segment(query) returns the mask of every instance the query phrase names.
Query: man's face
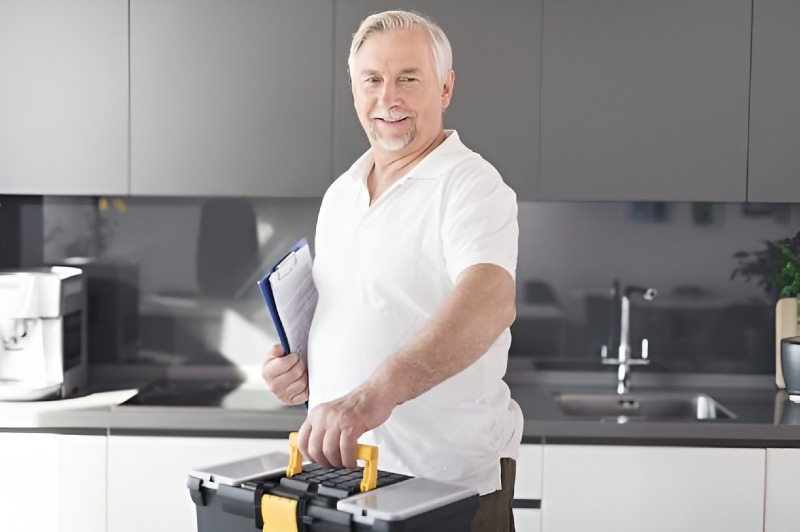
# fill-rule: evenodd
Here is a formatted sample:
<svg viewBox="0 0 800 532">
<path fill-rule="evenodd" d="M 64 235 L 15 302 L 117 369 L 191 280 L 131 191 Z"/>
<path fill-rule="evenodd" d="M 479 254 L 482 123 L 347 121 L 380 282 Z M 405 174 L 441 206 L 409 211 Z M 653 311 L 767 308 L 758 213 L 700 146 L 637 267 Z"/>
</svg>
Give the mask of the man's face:
<svg viewBox="0 0 800 532">
<path fill-rule="evenodd" d="M 444 84 L 440 81 L 428 35 L 422 27 L 408 30 L 370 34 L 355 55 L 352 76 L 352 90 L 357 114 L 374 150 L 393 153 L 399 156 L 425 149 L 442 131 L 442 112 L 449 104 L 452 92 L 453 76 L 452 70 Z"/>
</svg>

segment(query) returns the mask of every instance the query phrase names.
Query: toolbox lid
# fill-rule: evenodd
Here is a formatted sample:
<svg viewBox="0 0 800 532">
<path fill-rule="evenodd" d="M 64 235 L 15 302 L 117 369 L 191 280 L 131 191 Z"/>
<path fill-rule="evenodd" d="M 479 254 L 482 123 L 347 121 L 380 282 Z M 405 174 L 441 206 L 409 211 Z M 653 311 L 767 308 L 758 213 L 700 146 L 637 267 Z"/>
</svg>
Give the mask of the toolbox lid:
<svg viewBox="0 0 800 532">
<path fill-rule="evenodd" d="M 275 452 L 232 462 L 189 471 L 189 476 L 201 480 L 204 487 L 214 489 L 220 484 L 232 486 L 238 486 L 252 479 L 284 471 L 289 460 L 289 453 Z"/>
<path fill-rule="evenodd" d="M 383 488 L 358 494 L 338 501 L 337 506 L 338 510 L 352 514 L 354 521 L 368 524 L 372 524 L 375 520 L 388 521 L 399 521 L 449 504 L 470 497 L 477 497 L 477 492 L 473 489 L 423 478 L 411 478 L 400 483 L 387 486 Z"/>
</svg>

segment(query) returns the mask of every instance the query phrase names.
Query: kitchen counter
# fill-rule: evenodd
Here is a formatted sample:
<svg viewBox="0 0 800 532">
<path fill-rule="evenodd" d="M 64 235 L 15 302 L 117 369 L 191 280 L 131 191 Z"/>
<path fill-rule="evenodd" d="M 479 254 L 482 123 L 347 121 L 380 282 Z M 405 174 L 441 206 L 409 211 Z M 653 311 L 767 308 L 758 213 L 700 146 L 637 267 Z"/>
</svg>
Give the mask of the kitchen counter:
<svg viewBox="0 0 800 532">
<path fill-rule="evenodd" d="M 784 392 L 777 390 L 771 377 L 763 376 L 672 374 L 634 374 L 634 391 L 661 390 L 698 392 L 707 394 L 735 414 L 733 419 L 698 421 L 628 421 L 570 418 L 563 414 L 552 396 L 557 393 L 612 393 L 614 389 L 614 374 L 606 372 L 527 371 L 510 373 L 506 380 L 525 417 L 523 443 L 559 443 L 763 447 L 800 447 L 800 404 L 791 403 Z M 86 396 L 67 400 L 24 403 L 0 403 L 0 431 L 130 434 L 279 438 L 300 427 L 305 417 L 303 407 L 289 407 L 279 404 L 259 380 L 248 380 L 242 385 L 240 399 L 224 406 L 129 406 L 120 404 L 136 394 L 139 388 L 135 386 L 122 389 L 98 389 Z"/>
</svg>

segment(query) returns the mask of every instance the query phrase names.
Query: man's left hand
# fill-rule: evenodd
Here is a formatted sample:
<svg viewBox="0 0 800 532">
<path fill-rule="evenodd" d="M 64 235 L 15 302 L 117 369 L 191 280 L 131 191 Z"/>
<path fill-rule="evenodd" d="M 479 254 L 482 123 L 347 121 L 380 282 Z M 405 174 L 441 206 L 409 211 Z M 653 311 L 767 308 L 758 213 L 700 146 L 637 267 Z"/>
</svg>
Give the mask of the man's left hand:
<svg viewBox="0 0 800 532">
<path fill-rule="evenodd" d="M 342 468 L 355 469 L 357 465 L 357 440 L 364 433 L 381 425 L 389 418 L 395 405 L 385 393 L 376 392 L 366 388 L 358 388 L 352 392 L 336 400 L 315 406 L 309 413 L 299 432 L 298 444 L 303 457 L 328 468 Z"/>
</svg>

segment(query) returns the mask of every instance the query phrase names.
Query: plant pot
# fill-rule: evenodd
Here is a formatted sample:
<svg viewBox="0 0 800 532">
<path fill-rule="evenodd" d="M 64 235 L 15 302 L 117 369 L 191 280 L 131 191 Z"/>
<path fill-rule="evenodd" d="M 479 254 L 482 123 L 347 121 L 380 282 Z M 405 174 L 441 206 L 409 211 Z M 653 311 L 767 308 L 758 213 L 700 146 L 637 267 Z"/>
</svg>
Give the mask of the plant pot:
<svg viewBox="0 0 800 532">
<path fill-rule="evenodd" d="M 785 338 L 794 337 L 800 335 L 800 323 L 798 320 L 798 298 L 784 298 L 779 300 L 776 306 L 776 317 L 775 321 L 776 325 L 776 383 L 779 388 L 784 388 L 786 387 L 782 369 L 781 358 L 781 340 Z"/>
</svg>

